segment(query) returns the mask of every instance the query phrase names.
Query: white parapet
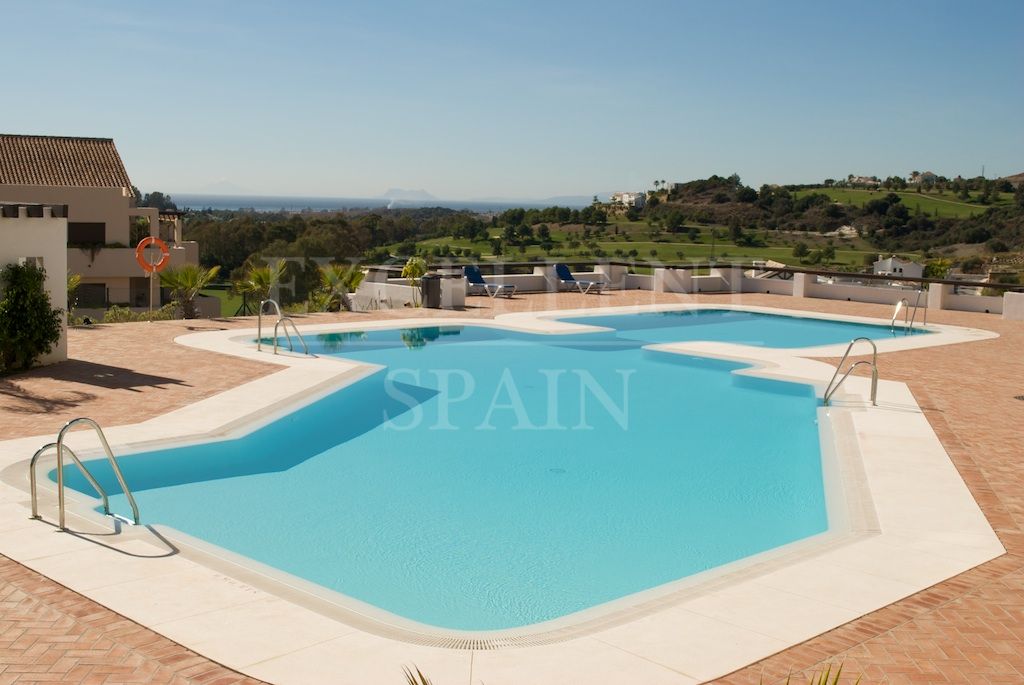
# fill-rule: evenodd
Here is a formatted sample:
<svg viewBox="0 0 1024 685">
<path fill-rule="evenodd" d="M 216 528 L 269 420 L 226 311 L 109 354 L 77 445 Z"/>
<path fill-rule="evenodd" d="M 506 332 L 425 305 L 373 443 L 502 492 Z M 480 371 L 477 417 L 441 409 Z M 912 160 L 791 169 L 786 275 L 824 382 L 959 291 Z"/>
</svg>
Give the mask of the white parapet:
<svg viewBox="0 0 1024 685">
<path fill-rule="evenodd" d="M 1002 318 L 1006 320 L 1024 321 L 1024 292 L 1012 292 L 1006 291 L 1003 296 Z"/>
</svg>

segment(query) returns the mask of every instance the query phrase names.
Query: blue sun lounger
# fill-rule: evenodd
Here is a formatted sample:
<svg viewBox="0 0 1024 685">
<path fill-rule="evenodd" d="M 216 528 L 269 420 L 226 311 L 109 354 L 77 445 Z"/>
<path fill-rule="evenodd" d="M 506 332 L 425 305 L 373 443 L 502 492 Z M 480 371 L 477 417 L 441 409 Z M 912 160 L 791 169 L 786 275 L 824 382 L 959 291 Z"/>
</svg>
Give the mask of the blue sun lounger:
<svg viewBox="0 0 1024 685">
<path fill-rule="evenodd" d="M 488 283 L 483 277 L 478 266 L 464 266 L 464 273 L 467 280 L 468 290 L 474 290 L 478 292 L 482 288 L 484 293 L 493 298 L 499 295 L 504 295 L 510 298 L 516 293 L 516 285 Z"/>
<path fill-rule="evenodd" d="M 556 276 L 559 280 L 559 285 L 571 288 L 575 286 L 581 294 L 586 294 L 592 293 L 600 294 L 605 286 L 604 281 L 593 281 L 577 280 L 572 274 L 566 264 L 560 263 L 555 265 Z"/>
</svg>

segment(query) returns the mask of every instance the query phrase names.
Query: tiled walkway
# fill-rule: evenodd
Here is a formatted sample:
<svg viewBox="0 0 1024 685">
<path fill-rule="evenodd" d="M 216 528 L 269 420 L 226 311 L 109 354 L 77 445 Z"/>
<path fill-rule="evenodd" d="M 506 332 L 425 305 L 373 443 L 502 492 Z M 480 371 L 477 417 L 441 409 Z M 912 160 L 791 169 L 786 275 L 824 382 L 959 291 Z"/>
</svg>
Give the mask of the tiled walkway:
<svg viewBox="0 0 1024 685">
<path fill-rule="evenodd" d="M 729 683 L 781 683 L 792 672 L 796 683 L 830 663 L 844 662 L 845 674 L 863 676 L 863 683 L 1024 683 L 1024 434 L 1024 382 L 1024 323 L 1006 322 L 992 315 L 945 312 L 929 315 L 936 322 L 990 329 L 1001 334 L 1001 338 L 963 345 L 885 354 L 879 359 L 882 378 L 906 381 L 1008 552 L 1000 558 L 721 679 Z M 71 362 L 0 381 L 0 438 L 53 433 L 69 418 L 88 414 L 106 425 L 136 423 L 274 371 L 274 366 L 189 349 L 173 343 L 175 337 L 199 329 L 252 326 L 252 320 L 120 324 L 70 332 Z M 0 557 L 0 683 L 251 682 L 7 559 Z M 502 312 L 665 302 L 729 302 L 885 318 L 892 309 L 886 306 L 763 295 L 682 297 L 633 291 L 595 297 L 566 294 L 527 296 L 510 301 L 473 298 L 470 311 L 440 315 L 489 317 Z M 315 315 L 316 322 L 423 316 L 422 310 L 372 314 Z M 404 682 L 396 666 L 395 684 Z"/>
</svg>

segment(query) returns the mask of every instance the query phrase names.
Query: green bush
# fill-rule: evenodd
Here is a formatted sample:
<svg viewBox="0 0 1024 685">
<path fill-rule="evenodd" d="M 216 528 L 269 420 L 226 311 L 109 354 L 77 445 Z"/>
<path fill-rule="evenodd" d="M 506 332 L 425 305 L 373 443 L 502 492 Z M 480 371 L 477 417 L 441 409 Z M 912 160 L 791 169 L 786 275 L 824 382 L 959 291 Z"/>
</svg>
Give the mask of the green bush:
<svg viewBox="0 0 1024 685">
<path fill-rule="evenodd" d="M 151 312 L 148 311 L 137 313 L 132 312 L 130 308 L 116 305 L 111 306 L 104 314 L 103 323 L 120 323 L 142 321 L 150 321 L 171 320 L 177 318 L 177 303 L 169 303 L 158 309 Z"/>
<path fill-rule="evenodd" d="M 30 368 L 44 354 L 49 353 L 60 339 L 62 327 L 63 310 L 53 307 L 44 286 L 45 278 L 44 270 L 33 265 L 9 264 L 0 273 L 0 349 L 0 372 L 6 373 Z"/>
</svg>

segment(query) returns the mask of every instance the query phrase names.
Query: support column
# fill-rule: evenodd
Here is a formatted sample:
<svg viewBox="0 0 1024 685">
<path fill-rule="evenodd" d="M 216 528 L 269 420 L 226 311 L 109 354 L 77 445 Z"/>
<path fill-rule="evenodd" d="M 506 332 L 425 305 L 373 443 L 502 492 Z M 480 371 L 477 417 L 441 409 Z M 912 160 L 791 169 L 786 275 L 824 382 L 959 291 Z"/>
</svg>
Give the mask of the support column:
<svg viewBox="0 0 1024 685">
<path fill-rule="evenodd" d="M 793 291 L 792 295 L 795 297 L 806 297 L 808 274 L 802 273 L 795 273 L 793 277 Z"/>
<path fill-rule="evenodd" d="M 692 271 L 688 269 L 679 269 L 655 268 L 653 278 L 653 288 L 654 292 L 683 293 L 692 293 Z"/>
<path fill-rule="evenodd" d="M 941 310 L 945 308 L 946 297 L 953 292 L 953 286 L 943 284 L 931 283 L 928 288 L 927 303 L 928 309 L 933 310 Z"/>
<path fill-rule="evenodd" d="M 1005 320 L 1024 321 L 1024 292 L 1014 292 L 1006 291 L 1003 296 L 1003 305 L 1002 318 Z"/>
</svg>

